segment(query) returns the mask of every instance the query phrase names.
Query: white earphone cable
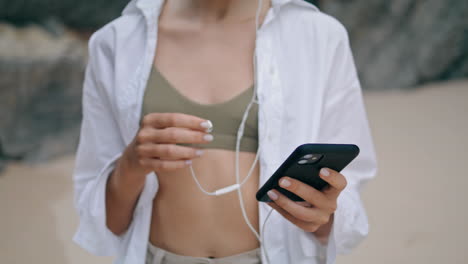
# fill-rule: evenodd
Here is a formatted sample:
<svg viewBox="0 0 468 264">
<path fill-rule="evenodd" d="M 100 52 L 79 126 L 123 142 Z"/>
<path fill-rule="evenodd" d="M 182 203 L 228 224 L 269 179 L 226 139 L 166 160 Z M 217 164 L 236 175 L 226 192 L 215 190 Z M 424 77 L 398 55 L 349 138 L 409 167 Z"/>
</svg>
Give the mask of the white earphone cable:
<svg viewBox="0 0 468 264">
<path fill-rule="evenodd" d="M 259 19 L 264 0 L 258 0 L 258 3 L 255 20 L 255 42 L 253 60 L 253 64 L 254 72 L 253 76 L 254 82 L 254 93 L 243 115 L 242 120 L 237 132 L 235 158 L 235 172 L 236 184 L 211 192 L 208 191 L 203 188 L 196 176 L 192 165 L 189 166 L 193 178 L 200 190 L 207 195 L 218 196 L 237 190 L 241 211 L 246 224 L 261 244 L 266 258 L 267 263 L 270 263 L 269 257 L 266 249 L 263 235 L 267 221 L 272 213 L 273 209 L 270 209 L 264 221 L 261 233 L 257 232 L 251 223 L 247 215 L 241 189 L 242 185 L 247 182 L 250 177 L 251 176 L 259 157 L 261 151 L 261 147 L 259 144 L 255 158 L 245 178 L 241 182 L 239 172 L 239 159 L 240 143 L 243 136 L 246 121 L 250 110 L 253 104 L 259 102 L 256 99 L 258 86 L 257 71 L 257 35 L 259 27 Z M 263 128 L 265 132 L 265 137 L 267 137 L 269 132 L 266 120 L 263 120 L 265 127 Z M 264 110 L 260 107 L 259 108 L 262 112 L 263 116 L 265 116 Z"/>
<path fill-rule="evenodd" d="M 253 73 L 254 85 L 254 93 L 251 101 L 247 107 L 242 120 L 241 124 L 239 128 L 236 143 L 235 169 L 236 183 L 240 184 L 239 165 L 239 155 L 240 141 L 243 135 L 244 127 L 245 120 L 247 119 L 249 111 L 251 106 L 254 102 L 258 87 L 257 69 L 257 56 L 256 58 L 257 50 L 257 34 L 259 27 L 259 19 L 261 11 L 263 0 L 258 0 L 258 3 L 255 20 L 255 42 L 253 59 L 254 75 Z M 237 189 L 242 214 L 246 223 L 250 229 L 260 242 L 261 243 L 260 235 L 255 229 L 248 218 L 246 211 L 241 188 Z M 255 165 L 258 156 L 260 151 L 260 145 L 257 151 L 256 158 L 253 165 Z M 249 173 L 244 180 L 245 183 L 251 175 L 251 171 L 250 170 Z M 252 165 L 251 169 L 254 167 Z M 258 108 L 261 109 L 261 107 Z"/>
<path fill-rule="evenodd" d="M 235 166 L 236 184 L 217 190 L 212 192 L 205 190 L 197 178 L 194 171 L 192 164 L 189 167 L 193 178 L 200 190 L 207 195 L 216 196 L 225 194 L 236 190 L 240 188 L 250 177 L 257 162 L 261 151 L 260 146 L 258 149 L 253 163 L 249 170 L 247 175 L 244 180 L 240 183 L 239 174 L 239 155 L 240 141 L 243 135 L 246 120 L 247 120 L 249 112 L 253 103 L 259 103 L 256 99 L 258 83 L 257 79 L 256 46 L 255 42 L 254 54 L 253 58 L 254 72 L 254 92 L 252 98 L 243 114 L 242 120 L 237 132 L 236 143 Z M 263 0 L 258 0 L 258 6 L 256 14 L 255 25 L 256 26 L 255 33 L 256 37 L 259 26 L 259 18 L 261 10 Z M 267 135 L 268 133 L 268 127 L 265 121 L 265 129 Z"/>
</svg>

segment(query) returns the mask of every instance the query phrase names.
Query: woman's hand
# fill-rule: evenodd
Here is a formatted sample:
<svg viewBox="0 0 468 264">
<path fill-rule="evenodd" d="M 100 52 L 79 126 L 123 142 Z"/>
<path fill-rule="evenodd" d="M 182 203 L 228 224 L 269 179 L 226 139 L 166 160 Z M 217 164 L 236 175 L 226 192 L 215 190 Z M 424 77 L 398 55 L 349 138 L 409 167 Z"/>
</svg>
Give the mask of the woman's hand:
<svg viewBox="0 0 468 264">
<path fill-rule="evenodd" d="M 146 174 L 152 171 L 160 172 L 182 168 L 190 164 L 192 159 L 201 155 L 201 150 L 190 147 L 175 145 L 177 143 L 205 143 L 210 141 L 214 138 L 209 134 L 211 122 L 194 116 L 178 113 L 152 113 L 144 116 L 138 132 L 134 139 L 127 147 L 117 163 L 108 180 L 106 194 L 106 223 L 109 229 L 116 235 L 121 235 L 130 225 L 137 200 L 144 186 Z"/>
<path fill-rule="evenodd" d="M 151 113 L 143 117 L 140 128 L 133 142 L 127 147 L 126 156 L 131 162 L 132 165 L 144 175 L 152 171 L 158 172 L 179 169 L 187 166 L 191 164 L 191 160 L 202 155 L 202 150 L 191 147 L 175 145 L 178 143 L 189 143 L 193 144 L 200 143 L 206 143 L 213 140 L 213 136 L 207 132 L 211 132 L 211 123 L 207 120 L 195 116 L 179 113 Z"/>
<path fill-rule="evenodd" d="M 320 191 L 304 183 L 286 176 L 280 179 L 279 184 L 281 187 L 301 197 L 306 202 L 294 202 L 276 190 L 269 190 L 268 195 L 273 202 L 268 204 L 275 209 L 288 220 L 305 231 L 310 232 L 314 232 L 319 240 L 324 243 L 329 234 L 331 229 L 332 217 L 337 207 L 337 199 L 341 192 L 347 186 L 347 181 L 343 175 L 331 169 L 323 168 L 320 172 L 320 177 L 330 185 Z"/>
</svg>

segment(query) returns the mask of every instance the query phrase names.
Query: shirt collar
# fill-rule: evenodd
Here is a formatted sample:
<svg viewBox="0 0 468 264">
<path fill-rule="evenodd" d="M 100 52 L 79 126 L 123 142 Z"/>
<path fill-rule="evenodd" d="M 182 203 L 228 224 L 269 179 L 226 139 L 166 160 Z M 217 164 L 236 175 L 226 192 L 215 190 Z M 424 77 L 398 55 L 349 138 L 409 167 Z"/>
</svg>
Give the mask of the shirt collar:
<svg viewBox="0 0 468 264">
<path fill-rule="evenodd" d="M 318 11 L 318 8 L 314 5 L 305 1 L 306 0 L 270 0 L 272 1 L 272 5 L 274 8 L 278 8 L 282 6 L 290 3 L 309 8 L 311 8 L 314 10 Z"/>
<path fill-rule="evenodd" d="M 122 13 L 123 15 L 137 12 L 141 12 L 145 13 L 149 10 L 150 11 L 160 11 L 158 10 L 162 5 L 165 0 L 131 0 L 124 9 Z M 285 5 L 290 3 L 309 8 L 311 8 L 316 11 L 318 11 L 318 9 L 315 5 L 308 3 L 303 0 L 271 0 L 273 8 L 276 14 L 281 7 Z"/>
</svg>

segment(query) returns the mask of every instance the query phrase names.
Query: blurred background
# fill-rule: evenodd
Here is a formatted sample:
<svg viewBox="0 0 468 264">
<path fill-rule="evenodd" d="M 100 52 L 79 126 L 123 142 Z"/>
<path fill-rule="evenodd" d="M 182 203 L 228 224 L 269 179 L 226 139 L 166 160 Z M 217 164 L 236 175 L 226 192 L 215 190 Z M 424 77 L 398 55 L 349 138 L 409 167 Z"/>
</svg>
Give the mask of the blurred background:
<svg viewBox="0 0 468 264">
<path fill-rule="evenodd" d="M 363 197 L 370 220 L 371 234 L 352 254 L 338 258 L 338 263 L 468 263 L 468 174 L 466 168 L 468 154 L 468 0 L 319 0 L 314 2 L 322 11 L 338 18 L 347 27 L 364 92 L 364 98 L 379 160 L 379 174 L 363 191 Z M 91 256 L 70 241 L 79 221 L 73 207 L 72 173 L 81 117 L 81 98 L 83 74 L 87 59 L 87 40 L 94 31 L 120 14 L 128 0 L 59 1 L 47 0 L 24 0 L 20 1 L 0 1 L 0 263 L 48 263 L 52 264 L 97 263 L 111 263 L 111 258 Z"/>
</svg>

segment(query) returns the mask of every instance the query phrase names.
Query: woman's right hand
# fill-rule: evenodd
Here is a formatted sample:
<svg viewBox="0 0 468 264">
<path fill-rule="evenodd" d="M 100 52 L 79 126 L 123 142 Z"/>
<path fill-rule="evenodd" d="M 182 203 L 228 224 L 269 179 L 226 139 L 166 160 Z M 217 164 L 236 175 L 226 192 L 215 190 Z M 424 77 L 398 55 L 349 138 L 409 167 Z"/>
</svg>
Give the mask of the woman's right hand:
<svg viewBox="0 0 468 264">
<path fill-rule="evenodd" d="M 214 137 L 208 132 L 211 132 L 211 122 L 205 119 L 190 115 L 179 113 L 150 113 L 143 117 L 139 130 L 133 141 L 127 148 L 124 155 L 133 169 L 139 172 L 140 175 L 145 175 L 152 171 L 158 172 L 169 171 L 183 168 L 191 164 L 192 160 L 202 155 L 203 150 L 191 147 L 176 145 L 176 143 L 189 143 L 193 144 L 206 143 L 212 141 Z"/>
<path fill-rule="evenodd" d="M 106 224 L 113 233 L 119 235 L 123 233 L 130 225 L 134 209 L 138 198 L 144 186 L 146 175 L 152 171 L 158 172 L 174 170 L 188 166 L 193 158 L 199 157 L 202 152 L 198 149 L 186 146 L 180 146 L 175 143 L 207 143 L 214 138 L 210 133 L 209 121 L 195 116 L 178 113 L 150 113 L 143 117 L 139 130 L 132 142 L 128 145 L 118 162 L 108 181 L 106 195 Z"/>
</svg>

